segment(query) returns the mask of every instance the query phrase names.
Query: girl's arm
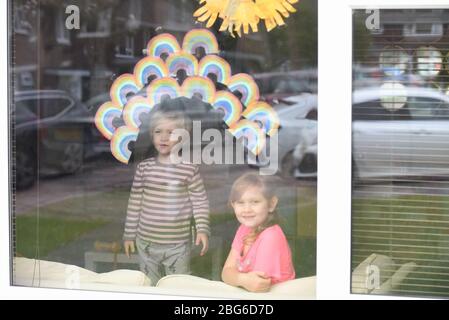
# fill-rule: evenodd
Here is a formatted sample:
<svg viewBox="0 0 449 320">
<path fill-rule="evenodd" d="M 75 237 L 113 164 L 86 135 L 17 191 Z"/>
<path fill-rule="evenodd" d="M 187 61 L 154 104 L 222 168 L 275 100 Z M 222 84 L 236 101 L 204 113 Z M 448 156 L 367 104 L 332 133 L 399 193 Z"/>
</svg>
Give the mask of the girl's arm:
<svg viewBox="0 0 449 320">
<path fill-rule="evenodd" d="M 222 271 L 222 280 L 226 283 L 230 285 L 238 287 L 242 287 L 252 292 L 265 292 L 269 290 L 271 286 L 271 279 L 266 277 L 263 272 L 252 272 L 244 273 L 237 270 L 236 262 L 239 257 L 239 253 L 235 249 L 231 249 Z"/>
</svg>

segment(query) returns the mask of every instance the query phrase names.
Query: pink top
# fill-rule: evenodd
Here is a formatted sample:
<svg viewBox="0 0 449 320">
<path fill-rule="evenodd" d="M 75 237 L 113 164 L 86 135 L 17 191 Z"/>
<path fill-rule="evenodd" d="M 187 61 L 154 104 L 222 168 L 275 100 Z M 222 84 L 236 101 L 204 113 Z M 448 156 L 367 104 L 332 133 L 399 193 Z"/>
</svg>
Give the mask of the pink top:
<svg viewBox="0 0 449 320">
<path fill-rule="evenodd" d="M 244 238 L 251 230 L 242 224 L 237 231 L 233 242 L 232 247 L 240 256 L 237 261 L 237 267 L 239 272 L 261 271 L 271 278 L 272 284 L 294 279 L 295 273 L 292 261 L 291 252 L 286 238 L 282 230 L 279 225 L 272 226 L 264 230 L 256 239 L 247 252 L 246 255 L 242 256 L 244 244 L 243 243 Z"/>
</svg>

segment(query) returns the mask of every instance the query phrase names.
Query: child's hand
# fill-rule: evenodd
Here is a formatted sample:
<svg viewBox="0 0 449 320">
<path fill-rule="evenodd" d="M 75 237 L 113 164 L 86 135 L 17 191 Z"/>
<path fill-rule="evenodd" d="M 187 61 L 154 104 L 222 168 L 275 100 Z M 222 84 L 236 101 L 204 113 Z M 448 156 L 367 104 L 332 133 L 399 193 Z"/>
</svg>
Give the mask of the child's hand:
<svg viewBox="0 0 449 320">
<path fill-rule="evenodd" d="M 246 273 L 245 274 L 245 281 L 243 286 L 249 291 L 252 292 L 268 292 L 271 286 L 271 280 L 270 278 L 266 276 L 264 272 L 254 271 Z"/>
<path fill-rule="evenodd" d="M 135 248 L 134 241 L 127 240 L 125 241 L 124 242 L 124 246 L 125 252 L 128 258 L 130 258 L 130 253 L 134 253 L 135 252 Z"/>
<path fill-rule="evenodd" d="M 208 245 L 209 241 L 208 239 L 208 235 L 203 233 L 198 233 L 196 239 L 195 244 L 196 246 L 200 245 L 201 242 L 202 244 L 202 249 L 200 253 L 200 256 L 203 256 L 208 250 Z"/>
</svg>

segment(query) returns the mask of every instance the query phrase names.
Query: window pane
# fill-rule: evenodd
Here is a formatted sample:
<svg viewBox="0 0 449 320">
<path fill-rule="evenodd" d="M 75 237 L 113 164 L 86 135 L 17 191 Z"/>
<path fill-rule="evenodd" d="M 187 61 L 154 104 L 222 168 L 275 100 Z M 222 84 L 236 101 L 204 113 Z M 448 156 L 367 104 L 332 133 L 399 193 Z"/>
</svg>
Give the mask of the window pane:
<svg viewBox="0 0 449 320">
<path fill-rule="evenodd" d="M 443 69 L 443 58 L 448 50 L 449 38 L 442 33 L 442 25 L 447 29 L 449 10 L 380 10 L 380 28 L 386 31 L 382 34 L 374 33 L 365 26 L 366 13 L 361 10 L 354 10 L 354 31 L 358 35 L 353 44 L 353 56 L 352 155 L 352 274 L 351 289 L 353 293 L 384 294 L 449 297 L 449 271 L 448 267 L 449 229 L 449 126 L 447 89 L 449 85 L 447 69 Z"/>
<path fill-rule="evenodd" d="M 146 261 L 138 253 L 146 253 L 148 244 L 173 245 L 184 269 L 167 262 L 159 265 L 164 277 L 174 273 L 190 273 L 201 280 L 221 281 L 221 273 L 240 223 L 228 201 L 233 183 L 247 172 L 261 176 L 264 171 L 278 199 L 279 224 L 288 244 L 295 277 L 314 282 L 316 270 L 316 224 L 317 114 L 317 106 L 317 0 L 303 0 L 292 5 L 297 11 L 283 17 L 285 24 L 268 32 L 264 21 L 259 22 L 257 32 L 232 34 L 232 27 L 221 31 L 222 14 L 214 21 L 197 21 L 193 14 L 206 3 L 193 0 L 96 0 L 85 1 L 50 0 L 9 0 L 10 20 L 11 88 L 11 185 L 14 201 L 12 208 L 13 252 L 19 270 L 34 270 L 34 263 L 40 263 L 40 276 L 16 271 L 13 275 L 15 285 L 47 285 L 55 280 L 59 288 L 71 284 L 65 269 L 81 271 L 81 289 L 91 275 L 125 269 L 125 275 L 138 275 L 145 281 L 153 277 L 153 287 L 157 284 Z M 144 202 L 138 202 L 138 210 L 134 211 L 133 181 L 140 181 L 139 165 L 152 162 L 145 172 Z M 165 160 L 163 148 L 173 150 L 171 142 L 183 147 L 177 155 L 189 157 L 177 170 L 160 160 Z M 209 231 L 209 251 L 201 256 L 201 246 L 194 245 L 198 234 L 202 240 Z M 127 258 L 125 248 L 129 228 L 137 249 Z M 188 138 L 176 137 L 175 130 L 185 128 Z M 106 286 L 98 282 L 86 283 L 104 291 Z M 112 283 L 128 290 L 130 283 Z M 237 1 L 243 5 L 254 5 L 254 1 Z M 209 294 L 220 295 L 222 290 L 209 290 Z M 158 120 L 159 112 L 170 119 Z M 144 291 L 159 288 L 138 287 Z M 158 250 L 163 256 L 168 249 Z"/>
</svg>

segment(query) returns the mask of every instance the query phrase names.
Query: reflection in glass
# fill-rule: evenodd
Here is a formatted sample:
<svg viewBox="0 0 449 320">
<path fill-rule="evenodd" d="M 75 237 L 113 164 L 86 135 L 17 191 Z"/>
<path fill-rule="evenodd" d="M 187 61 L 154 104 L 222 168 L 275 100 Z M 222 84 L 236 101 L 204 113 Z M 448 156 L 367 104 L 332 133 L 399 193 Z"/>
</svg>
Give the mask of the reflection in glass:
<svg viewBox="0 0 449 320">
<path fill-rule="evenodd" d="M 123 160 L 132 159 L 129 165 L 117 161 L 111 154 L 111 138 L 117 128 L 127 126 L 137 129 L 147 120 L 139 108 L 149 109 L 132 96 L 146 94 L 147 87 L 157 84 L 143 61 L 140 70 L 133 69 L 148 53 L 148 42 L 159 35 L 170 34 L 180 43 L 189 31 L 204 26 L 196 23 L 193 14 L 200 6 L 196 0 L 108 0 L 74 1 L 80 10 L 80 29 L 66 30 L 65 23 L 67 1 L 29 0 L 11 0 L 11 12 L 15 18 L 10 30 L 12 59 L 10 84 L 14 94 L 10 106 L 12 147 L 15 151 L 12 161 L 14 194 L 13 222 L 15 246 L 13 250 L 16 257 L 28 258 L 31 271 L 39 260 L 41 264 L 41 277 L 22 278 L 27 285 L 48 285 L 53 275 L 42 261 L 58 262 L 99 273 L 122 269 L 140 269 L 139 260 L 135 254 L 128 258 L 124 253 L 122 243 L 125 215 L 136 164 L 153 153 L 149 133 L 127 130 L 112 142 L 112 150 Z M 302 0 L 298 12 L 289 17 L 289 25 L 269 33 L 264 30 L 237 39 L 218 31 L 220 22 L 208 29 L 218 39 L 219 51 L 213 54 L 229 63 L 233 74 L 248 73 L 258 85 L 260 98 L 272 106 L 279 115 L 282 128 L 279 133 L 278 164 L 277 173 L 273 178 L 274 188 L 281 197 L 279 211 L 283 218 L 283 228 L 292 250 L 297 277 L 315 276 L 316 249 L 317 89 L 317 0 Z M 207 279 L 220 280 L 221 269 L 238 225 L 226 199 L 233 181 L 247 171 L 256 172 L 268 164 L 267 159 L 257 158 L 255 164 L 201 164 L 200 169 L 211 205 L 211 226 L 210 251 L 202 258 L 194 245 L 191 266 L 193 275 Z M 204 104 L 195 109 L 188 108 L 192 115 L 201 119 L 203 132 L 220 122 L 220 131 L 228 128 L 214 116 L 210 105 Z M 110 91 L 113 84 L 124 84 L 123 74 L 131 74 L 140 74 L 136 87 L 129 90 L 118 87 Z M 210 52 L 193 51 L 197 59 Z M 240 98 L 248 103 L 251 97 L 243 92 Z M 220 91 L 227 85 L 226 71 Z M 239 121 L 230 114 L 228 122 Z M 182 81 L 179 73 L 173 81 Z M 218 77 L 214 83 L 218 87 L 221 81 Z M 200 141 L 200 148 L 208 145 Z"/>
<path fill-rule="evenodd" d="M 352 276 L 351 289 L 352 293 L 397 295 L 427 297 L 449 297 L 448 246 L 449 242 L 449 196 L 449 77 L 443 66 L 443 55 L 449 51 L 449 35 L 445 31 L 449 17 L 449 9 L 434 10 L 408 9 L 394 10 L 384 9 L 379 12 L 382 33 L 370 32 L 364 25 L 366 15 L 365 10 L 354 10 L 354 31 L 352 125 L 352 223 L 351 264 Z M 382 70 L 381 75 L 376 68 Z"/>
<path fill-rule="evenodd" d="M 421 47 L 415 52 L 416 64 L 416 69 L 419 74 L 424 77 L 429 78 L 435 77 L 439 74 L 442 69 L 443 65 L 443 61 L 441 52 L 436 49 L 432 47 Z"/>
<path fill-rule="evenodd" d="M 380 96 L 381 104 L 385 109 L 393 111 L 402 108 L 406 104 L 407 100 L 407 92 L 404 85 L 400 83 L 396 82 L 387 82 L 381 86 L 380 90 L 381 90 Z"/>
<path fill-rule="evenodd" d="M 399 46 L 388 46 L 384 48 L 384 51 L 380 53 L 379 63 L 381 68 L 387 76 L 398 76 L 406 72 L 408 65 L 410 61 L 410 56 L 406 53 L 404 49 Z"/>
</svg>

